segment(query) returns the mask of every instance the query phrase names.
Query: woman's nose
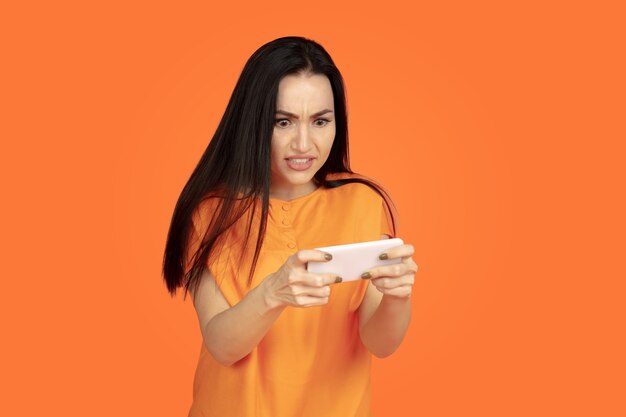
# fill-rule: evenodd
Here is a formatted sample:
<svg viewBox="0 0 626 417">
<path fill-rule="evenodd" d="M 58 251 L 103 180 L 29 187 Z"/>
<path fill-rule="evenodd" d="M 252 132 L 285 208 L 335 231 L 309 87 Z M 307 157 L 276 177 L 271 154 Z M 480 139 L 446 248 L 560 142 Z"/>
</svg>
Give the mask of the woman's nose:
<svg viewBox="0 0 626 417">
<path fill-rule="evenodd" d="M 292 148 L 297 151 L 303 153 L 307 152 L 311 147 L 311 135 L 307 125 L 304 124 L 299 127 L 295 136 L 292 142 Z"/>
</svg>

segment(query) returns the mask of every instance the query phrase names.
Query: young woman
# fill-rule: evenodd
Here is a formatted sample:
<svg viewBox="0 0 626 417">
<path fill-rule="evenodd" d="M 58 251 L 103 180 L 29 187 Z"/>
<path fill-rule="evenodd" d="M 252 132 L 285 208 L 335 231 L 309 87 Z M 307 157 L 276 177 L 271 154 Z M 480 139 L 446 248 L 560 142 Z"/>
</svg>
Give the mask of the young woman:
<svg viewBox="0 0 626 417">
<path fill-rule="evenodd" d="M 203 339 L 193 385 L 193 401 L 188 416 L 286 416 L 370 416 L 370 355 L 382 358 L 394 352 L 402 341 L 410 321 L 411 307 L 410 297 L 417 266 L 413 260 L 413 246 L 406 244 L 386 250 L 386 258 L 401 258 L 401 264 L 373 268 L 359 281 L 342 282 L 339 276 L 306 272 L 307 261 L 325 261 L 328 254 L 311 248 L 388 238 L 396 235 L 394 216 L 383 188 L 349 169 L 346 99 L 341 74 L 324 48 L 314 41 L 300 37 L 283 37 L 263 45 L 248 59 L 215 134 L 177 201 L 166 243 L 163 271 L 167 288 L 173 296 L 181 286 L 191 292 Z"/>
</svg>

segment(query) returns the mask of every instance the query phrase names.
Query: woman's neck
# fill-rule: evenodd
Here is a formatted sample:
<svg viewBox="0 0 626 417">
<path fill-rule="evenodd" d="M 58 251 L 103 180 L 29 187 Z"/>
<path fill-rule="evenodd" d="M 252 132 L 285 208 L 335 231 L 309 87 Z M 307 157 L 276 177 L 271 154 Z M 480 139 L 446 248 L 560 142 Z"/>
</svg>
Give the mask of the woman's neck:
<svg viewBox="0 0 626 417">
<path fill-rule="evenodd" d="M 286 201 L 292 200 L 309 194 L 313 192 L 318 188 L 318 184 L 317 184 L 312 181 L 311 182 L 298 186 L 278 187 L 274 186 L 270 186 L 270 197 Z"/>
</svg>

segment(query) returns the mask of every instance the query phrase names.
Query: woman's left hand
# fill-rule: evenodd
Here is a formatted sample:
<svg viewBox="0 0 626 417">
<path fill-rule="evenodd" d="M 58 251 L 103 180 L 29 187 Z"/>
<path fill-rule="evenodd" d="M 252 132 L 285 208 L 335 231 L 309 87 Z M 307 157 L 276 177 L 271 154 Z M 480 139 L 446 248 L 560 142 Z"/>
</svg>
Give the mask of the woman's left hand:
<svg viewBox="0 0 626 417">
<path fill-rule="evenodd" d="M 370 278 L 374 286 L 382 293 L 387 296 L 399 298 L 406 298 L 410 297 L 415 274 L 419 268 L 412 258 L 414 251 L 413 245 L 408 244 L 404 244 L 387 249 L 387 250 L 381 254 L 381 259 L 389 259 L 402 258 L 400 263 L 376 267 L 371 269 L 362 275 L 362 278 Z M 364 276 L 369 273 L 370 277 Z"/>
</svg>

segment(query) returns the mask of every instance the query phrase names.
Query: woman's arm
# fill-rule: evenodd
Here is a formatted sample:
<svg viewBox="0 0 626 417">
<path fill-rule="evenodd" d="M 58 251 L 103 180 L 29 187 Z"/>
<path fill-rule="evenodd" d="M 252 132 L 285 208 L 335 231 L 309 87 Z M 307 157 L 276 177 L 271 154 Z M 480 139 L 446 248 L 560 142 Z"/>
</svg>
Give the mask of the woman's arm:
<svg viewBox="0 0 626 417">
<path fill-rule="evenodd" d="M 225 366 L 230 366 L 250 353 L 255 346 L 259 343 L 286 306 L 271 305 L 259 285 L 249 291 L 241 301 L 231 308 L 223 294 L 217 286 L 214 278 L 208 269 L 204 270 L 196 295 L 192 292 L 192 297 L 199 321 L 204 343 L 210 353 L 218 362 Z"/>
<path fill-rule="evenodd" d="M 208 350 L 218 362 L 226 366 L 230 366 L 250 353 L 258 344 L 287 305 L 300 308 L 327 304 L 330 293 L 330 285 L 341 281 L 334 274 L 309 273 L 305 268 L 307 261 L 329 261 L 324 252 L 316 250 L 300 250 L 290 256 L 278 270 L 264 279 L 258 286 L 249 291 L 243 299 L 231 308 L 223 294 L 217 286 L 214 278 L 208 269 L 203 272 L 197 293 L 192 295 L 199 320 L 204 342 Z"/>
<path fill-rule="evenodd" d="M 398 347 L 401 343 L 405 335 L 410 322 L 411 314 L 411 304 L 410 297 L 399 298 L 382 294 L 369 282 L 363 302 L 359 309 L 360 313 L 369 310 L 375 310 L 368 318 L 364 318 L 365 314 L 360 314 L 360 318 L 363 317 L 359 326 L 361 340 L 366 348 L 373 354 L 379 358 L 383 358 L 392 354 Z"/>
<path fill-rule="evenodd" d="M 362 343 L 371 353 L 380 358 L 387 357 L 395 351 L 402 341 L 408 328 L 411 317 L 411 301 L 410 296 L 402 297 L 381 293 L 371 280 L 368 284 L 362 303 L 359 308 L 359 333 Z M 380 239 L 388 239 L 387 235 L 382 235 Z"/>
</svg>

